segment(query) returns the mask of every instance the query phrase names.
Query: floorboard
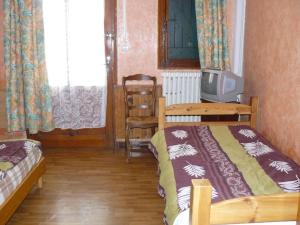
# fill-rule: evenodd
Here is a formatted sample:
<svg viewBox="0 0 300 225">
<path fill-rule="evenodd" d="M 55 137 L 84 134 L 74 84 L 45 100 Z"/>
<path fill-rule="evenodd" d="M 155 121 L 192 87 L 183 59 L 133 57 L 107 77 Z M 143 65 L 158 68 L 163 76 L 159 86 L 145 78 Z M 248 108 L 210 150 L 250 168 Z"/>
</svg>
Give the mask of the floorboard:
<svg viewBox="0 0 300 225">
<path fill-rule="evenodd" d="M 47 168 L 42 189 L 34 189 L 23 202 L 7 225 L 109 225 L 161 225 L 163 212 L 164 202 L 157 194 L 157 188 L 158 178 L 156 175 L 156 166 L 154 158 L 149 154 L 133 159 L 131 164 L 127 164 L 124 155 L 120 153 L 113 153 L 107 150 L 83 149 L 78 150 L 62 149 L 45 150 Z"/>
</svg>

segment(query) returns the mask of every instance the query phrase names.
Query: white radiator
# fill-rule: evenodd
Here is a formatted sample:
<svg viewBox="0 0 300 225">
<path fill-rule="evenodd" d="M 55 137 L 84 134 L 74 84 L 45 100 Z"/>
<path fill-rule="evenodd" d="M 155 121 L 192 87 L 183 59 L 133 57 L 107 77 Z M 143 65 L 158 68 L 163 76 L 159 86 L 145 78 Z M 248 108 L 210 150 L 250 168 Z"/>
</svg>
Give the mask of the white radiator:
<svg viewBox="0 0 300 225">
<path fill-rule="evenodd" d="M 185 103 L 197 103 L 201 102 L 201 71 L 190 72 L 180 71 L 174 72 L 162 72 L 163 82 L 163 94 L 166 98 L 166 105 Z M 201 116 L 168 116 L 166 121 L 173 122 L 192 122 L 201 121 Z"/>
</svg>

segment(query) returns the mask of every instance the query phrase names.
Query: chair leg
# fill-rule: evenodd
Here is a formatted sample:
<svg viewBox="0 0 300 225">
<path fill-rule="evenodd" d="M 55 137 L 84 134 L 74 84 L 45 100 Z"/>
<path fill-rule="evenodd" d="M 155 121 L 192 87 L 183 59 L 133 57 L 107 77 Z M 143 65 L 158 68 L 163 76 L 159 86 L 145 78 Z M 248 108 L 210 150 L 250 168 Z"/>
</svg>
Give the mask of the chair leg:
<svg viewBox="0 0 300 225">
<path fill-rule="evenodd" d="M 131 141 L 130 143 L 130 137 L 132 137 L 132 135 L 133 129 L 129 129 L 129 133 L 128 131 L 129 135 L 129 147 L 127 155 L 127 163 L 130 163 L 132 155 L 132 149 L 133 145 Z"/>
<path fill-rule="evenodd" d="M 131 130 L 128 126 L 126 129 L 126 150 L 125 155 L 127 156 L 127 160 L 128 164 L 130 162 L 131 154 L 131 149 L 130 138 L 130 134 Z"/>
<path fill-rule="evenodd" d="M 125 131 L 125 157 L 127 155 L 129 148 L 129 134 L 130 130 L 127 126 L 126 128 Z"/>
<path fill-rule="evenodd" d="M 131 151 L 130 148 L 127 154 L 127 157 L 126 162 L 129 163 L 131 162 Z"/>
<path fill-rule="evenodd" d="M 155 128 L 153 128 L 155 127 L 151 128 L 152 137 L 155 133 Z"/>
<path fill-rule="evenodd" d="M 155 133 L 155 127 L 152 127 L 151 130 L 151 139 L 152 137 Z M 152 142 L 149 142 L 148 148 L 150 151 L 150 143 Z"/>
</svg>

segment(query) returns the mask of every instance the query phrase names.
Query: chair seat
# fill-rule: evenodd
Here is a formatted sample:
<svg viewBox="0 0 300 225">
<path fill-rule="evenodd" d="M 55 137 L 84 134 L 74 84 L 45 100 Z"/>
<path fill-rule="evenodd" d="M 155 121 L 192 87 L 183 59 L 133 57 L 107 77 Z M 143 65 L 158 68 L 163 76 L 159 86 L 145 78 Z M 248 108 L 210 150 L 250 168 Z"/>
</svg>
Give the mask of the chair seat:
<svg viewBox="0 0 300 225">
<path fill-rule="evenodd" d="M 128 127 L 133 128 L 146 128 L 157 127 L 158 123 L 158 118 L 151 116 L 134 116 L 126 118 L 126 122 L 128 126 Z"/>
</svg>

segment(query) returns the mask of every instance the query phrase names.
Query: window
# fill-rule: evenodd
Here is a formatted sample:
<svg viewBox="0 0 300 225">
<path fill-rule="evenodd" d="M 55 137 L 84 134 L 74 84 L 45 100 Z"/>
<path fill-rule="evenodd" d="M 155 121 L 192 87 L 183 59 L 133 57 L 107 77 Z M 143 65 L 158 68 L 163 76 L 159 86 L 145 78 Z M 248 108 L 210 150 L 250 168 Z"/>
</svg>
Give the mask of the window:
<svg viewBox="0 0 300 225">
<path fill-rule="evenodd" d="M 199 63 L 198 47 L 197 38 L 196 18 L 195 9 L 195 0 L 159 0 L 159 13 L 158 24 L 159 28 L 158 35 L 159 33 L 158 54 L 158 62 L 159 68 L 200 68 Z"/>
<path fill-rule="evenodd" d="M 106 71 L 105 62 L 104 37 L 104 2 L 99 0 L 90 0 L 84 4 L 80 1 L 66 1 L 62 0 L 58 1 L 49 0 L 45 0 L 43 4 L 45 31 L 45 43 L 46 61 L 50 86 L 64 86 L 68 85 L 75 86 L 92 86 L 97 85 L 102 86 L 106 86 Z"/>
<path fill-rule="evenodd" d="M 106 126 L 107 78 L 105 59 L 104 30 L 104 0 L 90 0 L 86 1 L 66 0 L 44 0 L 43 8 L 45 35 L 45 50 L 46 60 L 49 82 L 51 88 L 53 116 L 54 123 L 56 128 L 67 129 L 100 128 Z"/>
</svg>

